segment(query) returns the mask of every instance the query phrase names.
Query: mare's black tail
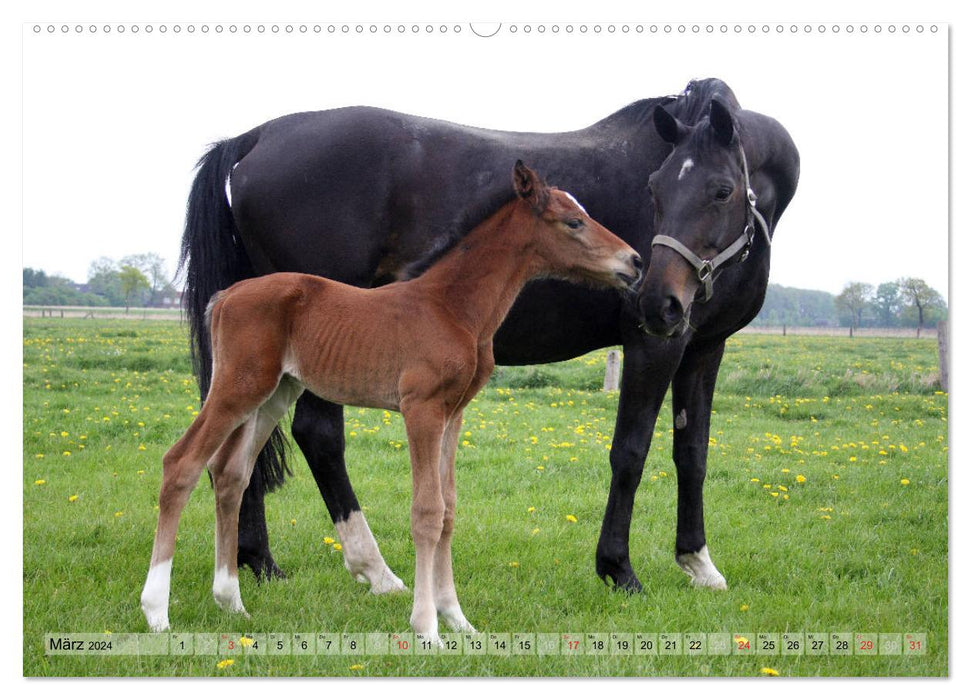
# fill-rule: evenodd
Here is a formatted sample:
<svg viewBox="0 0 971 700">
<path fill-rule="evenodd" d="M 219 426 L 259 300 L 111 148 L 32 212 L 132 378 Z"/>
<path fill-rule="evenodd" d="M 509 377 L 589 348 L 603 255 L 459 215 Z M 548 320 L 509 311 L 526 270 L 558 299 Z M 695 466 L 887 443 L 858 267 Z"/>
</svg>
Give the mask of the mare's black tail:
<svg viewBox="0 0 971 700">
<path fill-rule="evenodd" d="M 252 149 L 258 139 L 257 132 L 253 131 L 238 137 L 214 144 L 200 160 L 189 196 L 179 266 L 187 271 L 183 303 L 190 325 L 190 349 L 202 400 L 206 397 L 211 383 L 212 359 L 209 330 L 204 319 L 207 305 L 214 294 L 240 280 L 254 276 L 253 269 L 239 236 L 226 195 L 226 183 L 234 165 Z M 289 472 L 286 462 L 287 443 L 281 430 L 277 428 L 259 456 L 250 484 L 265 493 L 281 485 Z"/>
</svg>

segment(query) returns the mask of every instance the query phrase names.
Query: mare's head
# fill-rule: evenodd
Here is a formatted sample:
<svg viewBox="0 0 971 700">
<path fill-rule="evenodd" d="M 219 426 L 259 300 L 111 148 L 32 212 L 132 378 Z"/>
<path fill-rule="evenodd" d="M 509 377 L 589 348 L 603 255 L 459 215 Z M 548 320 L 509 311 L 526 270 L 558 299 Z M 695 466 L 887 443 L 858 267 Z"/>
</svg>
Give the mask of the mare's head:
<svg viewBox="0 0 971 700">
<path fill-rule="evenodd" d="M 517 196 L 528 208 L 534 220 L 533 235 L 543 274 L 577 282 L 585 282 L 628 290 L 636 288 L 643 266 L 641 258 L 635 250 L 592 218 L 573 196 L 566 192 L 549 186 L 532 170 L 518 160 L 513 172 L 513 181 Z"/>
<path fill-rule="evenodd" d="M 710 102 L 709 117 L 700 119 L 695 126 L 687 126 L 659 106 L 654 110 L 654 124 L 661 138 L 674 146 L 670 155 L 648 181 L 655 211 L 655 230 L 650 263 L 638 299 L 644 329 L 651 334 L 677 338 L 688 328 L 692 302 L 704 303 L 711 297 L 714 279 L 723 267 L 743 261 L 747 257 L 756 228 L 754 202 L 750 203 L 745 158 L 739 142 L 737 123 L 729 107 L 717 98 Z"/>
</svg>

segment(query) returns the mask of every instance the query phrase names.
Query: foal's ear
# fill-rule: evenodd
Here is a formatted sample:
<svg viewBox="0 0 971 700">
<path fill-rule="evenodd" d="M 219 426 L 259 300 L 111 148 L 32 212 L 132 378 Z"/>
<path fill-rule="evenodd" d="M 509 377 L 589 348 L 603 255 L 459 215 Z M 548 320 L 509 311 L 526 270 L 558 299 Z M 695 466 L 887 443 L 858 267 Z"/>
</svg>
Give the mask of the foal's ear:
<svg viewBox="0 0 971 700">
<path fill-rule="evenodd" d="M 517 196 L 525 201 L 538 213 L 545 211 L 548 201 L 550 192 L 548 187 L 542 178 L 524 164 L 521 160 L 517 160 L 513 173 L 513 182 Z"/>
<path fill-rule="evenodd" d="M 655 128 L 662 139 L 666 142 L 675 145 L 682 141 L 686 135 L 688 131 L 687 127 L 662 107 L 657 105 L 653 112 L 653 117 Z"/>
<path fill-rule="evenodd" d="M 716 139 L 721 145 L 726 147 L 732 144 L 736 134 L 735 124 L 734 119 L 729 108 L 721 100 L 713 99 L 710 105 L 710 114 L 709 118 L 711 127 L 713 129 Z"/>
</svg>

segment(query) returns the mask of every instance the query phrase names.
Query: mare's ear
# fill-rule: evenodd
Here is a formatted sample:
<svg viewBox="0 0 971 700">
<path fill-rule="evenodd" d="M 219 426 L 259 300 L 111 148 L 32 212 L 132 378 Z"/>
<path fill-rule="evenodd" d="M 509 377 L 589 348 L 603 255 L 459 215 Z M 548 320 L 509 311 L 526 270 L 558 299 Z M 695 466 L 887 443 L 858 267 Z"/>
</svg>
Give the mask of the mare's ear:
<svg viewBox="0 0 971 700">
<path fill-rule="evenodd" d="M 517 196 L 527 202 L 538 214 L 545 210 L 549 199 L 550 190 L 542 178 L 524 164 L 521 160 L 517 160 L 513 173 L 513 182 Z"/>
<path fill-rule="evenodd" d="M 653 111 L 653 119 L 655 127 L 659 135 L 665 142 L 676 145 L 683 140 L 688 131 L 687 127 L 676 118 L 659 105 Z"/>
<path fill-rule="evenodd" d="M 732 144 L 736 134 L 735 122 L 730 110 L 720 99 L 712 99 L 710 106 L 710 125 L 718 142 L 723 146 L 727 147 Z"/>
</svg>

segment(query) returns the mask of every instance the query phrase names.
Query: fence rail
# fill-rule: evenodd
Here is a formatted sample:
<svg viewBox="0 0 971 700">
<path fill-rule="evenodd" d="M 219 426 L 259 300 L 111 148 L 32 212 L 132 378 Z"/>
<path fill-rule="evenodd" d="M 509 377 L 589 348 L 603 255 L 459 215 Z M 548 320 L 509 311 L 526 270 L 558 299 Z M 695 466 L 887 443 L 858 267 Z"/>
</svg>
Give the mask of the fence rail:
<svg viewBox="0 0 971 700">
<path fill-rule="evenodd" d="M 851 329 L 847 327 L 817 327 L 795 326 L 750 326 L 741 329 L 740 333 L 779 335 L 790 335 L 852 337 L 923 338 L 937 338 L 937 327 L 922 327 L 918 337 L 917 328 L 859 328 Z"/>
<path fill-rule="evenodd" d="M 96 307 L 74 306 L 32 305 L 23 305 L 23 317 L 48 318 L 80 318 L 103 319 L 162 320 L 180 321 L 183 317 L 181 309 L 177 308 L 155 308 L 133 307 L 127 310 L 123 307 Z"/>
</svg>

